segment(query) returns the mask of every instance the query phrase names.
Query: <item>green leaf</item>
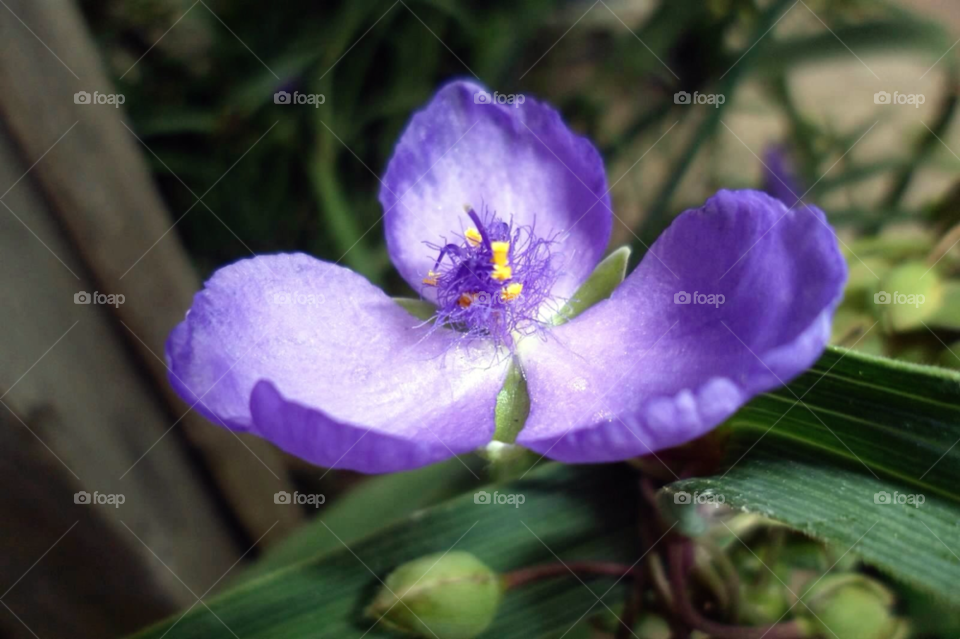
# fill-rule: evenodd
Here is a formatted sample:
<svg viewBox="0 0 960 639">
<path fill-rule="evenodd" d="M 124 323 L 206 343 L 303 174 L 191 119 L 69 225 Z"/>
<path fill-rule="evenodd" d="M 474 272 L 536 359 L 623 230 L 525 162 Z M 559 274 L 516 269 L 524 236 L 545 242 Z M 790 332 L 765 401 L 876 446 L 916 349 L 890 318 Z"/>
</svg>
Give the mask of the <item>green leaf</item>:
<svg viewBox="0 0 960 639">
<path fill-rule="evenodd" d="M 890 260 L 895 260 L 926 257 L 933 248 L 933 242 L 930 237 L 914 233 L 886 233 L 881 235 L 868 237 L 855 241 L 843 249 L 844 254 L 853 260 L 860 258 L 875 257 Z"/>
<path fill-rule="evenodd" d="M 571 299 L 554 318 L 554 325 L 563 324 L 597 303 L 609 297 L 617 287 L 625 278 L 631 251 L 630 246 L 623 246 L 613 252 L 598 265 L 590 276 L 578 289 Z"/>
<path fill-rule="evenodd" d="M 417 510 L 431 506 L 470 490 L 474 490 L 484 482 L 484 461 L 475 455 L 470 454 L 411 471 L 373 477 L 367 480 L 323 509 L 321 519 L 346 543 L 351 543 Z M 301 561 L 306 557 L 316 556 L 342 547 L 340 541 L 321 527 L 319 531 L 316 525 L 299 528 L 281 544 L 274 547 L 252 567 L 244 573 L 243 578 L 249 580 Z"/>
<path fill-rule="evenodd" d="M 342 187 L 342 180 L 338 177 L 336 161 L 340 144 L 328 129 L 322 128 L 317 133 L 322 140 L 309 160 L 309 175 L 313 190 L 330 234 L 342 259 L 350 268 L 359 272 L 375 284 L 379 284 L 383 270 L 377 267 L 377 261 L 372 256 L 372 251 L 364 241 L 366 234 L 352 209 L 351 204 Z"/>
<path fill-rule="evenodd" d="M 676 482 L 667 490 L 721 494 L 728 505 L 780 521 L 811 536 L 850 551 L 885 572 L 955 604 L 960 604 L 960 547 L 958 531 L 960 524 L 960 450 L 954 446 L 960 438 L 960 374 L 830 348 L 816 365 L 785 388 L 756 398 L 727 422 L 730 439 L 722 474 Z M 922 495 L 922 505 L 876 503 L 875 494 L 892 496 Z"/>
<path fill-rule="evenodd" d="M 849 56 L 851 50 L 862 56 L 867 53 L 878 51 L 885 53 L 908 50 L 924 51 L 932 55 L 931 62 L 953 43 L 946 30 L 936 23 L 919 20 L 901 12 L 895 19 L 883 19 L 838 26 L 830 30 L 821 30 L 811 35 L 801 35 L 779 39 L 771 38 L 761 43 L 757 48 L 761 50 L 757 65 L 765 72 Z"/>
<path fill-rule="evenodd" d="M 366 639 L 396 638 L 395 634 L 363 617 L 363 612 L 389 573 L 402 564 L 428 554 L 454 549 L 468 552 L 500 574 L 523 567 L 557 561 L 553 551 L 564 561 L 599 560 L 632 563 L 642 556 L 636 534 L 638 493 L 635 473 L 623 465 L 569 467 L 552 464 L 532 472 L 523 480 L 485 488 L 491 493 L 525 496 L 522 506 L 476 502 L 473 493 L 410 516 L 368 537 L 348 541 L 327 518 L 308 525 L 312 534 L 335 539 L 336 549 L 255 579 L 204 603 L 210 607 L 195 606 L 181 618 L 180 613 L 135 635 L 140 639 L 159 639 L 176 623 L 175 632 L 166 635 L 178 639 L 235 639 L 233 632 L 245 639 L 339 639 L 367 634 Z M 508 593 L 491 628 L 480 637 L 502 639 L 543 639 L 560 636 L 585 613 L 602 608 L 574 576 L 538 582 Z M 630 584 L 625 578 L 607 595 L 610 602 L 621 601 Z M 615 583 L 610 578 L 593 588 L 601 593 Z"/>
<path fill-rule="evenodd" d="M 960 342 L 956 342 L 951 346 L 947 346 L 946 350 L 942 351 L 939 361 L 939 365 L 947 368 L 960 369 Z"/>
</svg>

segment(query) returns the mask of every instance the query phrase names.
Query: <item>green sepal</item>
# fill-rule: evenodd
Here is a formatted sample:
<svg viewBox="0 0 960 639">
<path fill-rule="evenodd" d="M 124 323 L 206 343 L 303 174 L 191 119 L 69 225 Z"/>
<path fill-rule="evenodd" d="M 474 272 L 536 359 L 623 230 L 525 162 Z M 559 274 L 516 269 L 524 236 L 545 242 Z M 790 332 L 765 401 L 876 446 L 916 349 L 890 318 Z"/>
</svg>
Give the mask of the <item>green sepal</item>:
<svg viewBox="0 0 960 639">
<path fill-rule="evenodd" d="M 625 278 L 631 250 L 629 246 L 623 246 L 612 253 L 600 262 L 588 279 L 581 285 L 573 296 L 553 319 L 555 325 L 563 324 L 602 300 L 607 299 L 617 287 Z"/>
<path fill-rule="evenodd" d="M 500 442 L 511 444 L 515 442 L 517 436 L 524 425 L 530 409 L 530 401 L 526 381 L 518 361 L 514 359 L 511 363 L 503 385 L 497 396 L 495 412 L 495 431 L 493 439 Z"/>
</svg>

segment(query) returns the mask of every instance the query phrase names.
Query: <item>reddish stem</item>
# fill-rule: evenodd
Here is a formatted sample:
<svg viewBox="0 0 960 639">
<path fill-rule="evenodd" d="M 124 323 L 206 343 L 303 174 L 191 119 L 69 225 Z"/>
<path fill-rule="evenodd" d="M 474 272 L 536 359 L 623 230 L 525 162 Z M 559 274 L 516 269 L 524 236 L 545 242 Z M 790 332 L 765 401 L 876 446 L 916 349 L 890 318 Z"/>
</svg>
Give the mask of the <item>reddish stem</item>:
<svg viewBox="0 0 960 639">
<path fill-rule="evenodd" d="M 675 609 L 685 623 L 696 629 L 719 639 L 761 639 L 766 637 L 770 639 L 798 639 L 803 636 L 801 629 L 796 622 L 779 623 L 763 627 L 738 626 L 719 623 L 705 618 L 694 608 L 687 594 L 687 574 L 692 562 L 693 546 L 687 541 L 671 543 L 668 550 L 670 573 L 670 580 L 675 602 Z"/>
<path fill-rule="evenodd" d="M 524 568 L 503 575 L 504 584 L 506 589 L 512 589 L 545 579 L 568 576 L 572 573 L 578 576 L 589 577 L 596 577 L 605 576 L 619 578 L 640 576 L 640 570 L 636 568 L 622 564 L 610 562 L 597 562 L 585 561 L 580 562 L 549 564 Z"/>
</svg>

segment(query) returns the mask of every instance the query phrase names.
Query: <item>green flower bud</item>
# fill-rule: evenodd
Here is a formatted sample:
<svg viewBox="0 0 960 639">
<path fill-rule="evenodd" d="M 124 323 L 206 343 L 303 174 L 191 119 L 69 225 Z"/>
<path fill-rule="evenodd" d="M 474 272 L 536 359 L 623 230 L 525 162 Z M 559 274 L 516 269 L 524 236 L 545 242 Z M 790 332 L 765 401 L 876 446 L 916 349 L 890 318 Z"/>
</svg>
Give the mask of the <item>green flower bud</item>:
<svg viewBox="0 0 960 639">
<path fill-rule="evenodd" d="M 908 629 L 905 621 L 892 616 L 894 597 L 891 591 L 878 582 L 863 575 L 850 573 L 829 576 L 817 583 L 805 599 L 806 607 L 798 606 L 796 610 L 810 636 L 838 636 L 847 639 L 896 639 L 907 636 Z"/>
<path fill-rule="evenodd" d="M 457 551 L 426 556 L 401 565 L 388 576 L 383 587 L 366 610 L 366 615 L 381 620 L 392 629 L 427 637 L 442 639 L 471 639 L 485 630 L 492 622 L 503 594 L 503 586 L 500 577 L 470 553 Z"/>
</svg>

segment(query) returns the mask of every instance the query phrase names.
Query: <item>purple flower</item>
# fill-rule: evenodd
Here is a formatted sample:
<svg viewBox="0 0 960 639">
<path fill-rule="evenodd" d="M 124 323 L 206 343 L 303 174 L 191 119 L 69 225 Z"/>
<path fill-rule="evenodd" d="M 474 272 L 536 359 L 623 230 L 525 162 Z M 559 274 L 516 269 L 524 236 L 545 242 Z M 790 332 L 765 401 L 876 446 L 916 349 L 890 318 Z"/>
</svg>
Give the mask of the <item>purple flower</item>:
<svg viewBox="0 0 960 639">
<path fill-rule="evenodd" d="M 383 177 L 381 193 L 388 250 L 402 277 L 438 308 L 433 323 L 418 320 L 356 272 L 301 254 L 260 256 L 223 267 L 211 277 L 166 345 L 171 382 L 182 397 L 217 424 L 266 438 L 284 450 L 320 465 L 377 473 L 414 468 L 486 445 L 493 435 L 496 398 L 511 362 L 517 362 L 526 377 L 532 409 L 516 443 L 564 462 L 603 462 L 621 460 L 685 442 L 710 431 L 756 394 L 779 386 L 812 365 L 827 344 L 832 313 L 840 298 L 847 270 L 823 213 L 812 207 L 790 211 L 780 202 L 758 191 L 720 191 L 701 208 L 681 214 L 650 249 L 639 266 L 607 299 L 560 326 L 552 318 L 595 268 L 607 247 L 613 219 L 602 160 L 592 143 L 570 131 L 553 108 L 532 99 L 505 105 L 478 98 L 481 86 L 460 81 L 445 85 L 406 128 Z"/>
<path fill-rule="evenodd" d="M 802 203 L 798 200 L 806 194 L 807 190 L 801 186 L 802 183 L 798 176 L 796 168 L 788 149 L 784 146 L 772 145 L 764 150 L 762 190 L 772 196 L 780 200 L 789 208 Z"/>
</svg>

